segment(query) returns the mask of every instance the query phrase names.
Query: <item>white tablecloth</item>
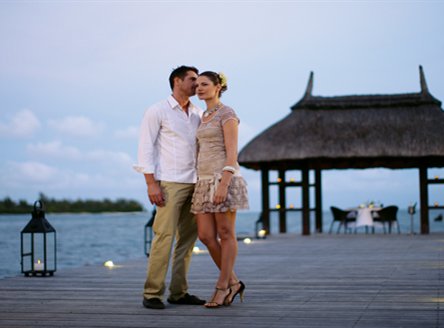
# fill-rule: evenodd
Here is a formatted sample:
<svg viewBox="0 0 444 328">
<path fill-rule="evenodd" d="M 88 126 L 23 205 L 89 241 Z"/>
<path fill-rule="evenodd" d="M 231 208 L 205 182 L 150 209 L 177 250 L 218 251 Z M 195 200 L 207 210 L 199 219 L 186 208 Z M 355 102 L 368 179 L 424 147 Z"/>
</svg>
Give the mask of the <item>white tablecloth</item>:
<svg viewBox="0 0 444 328">
<path fill-rule="evenodd" d="M 373 208 L 363 207 L 365 208 L 361 208 L 357 209 L 358 215 L 357 213 L 356 223 L 356 227 L 365 226 L 373 226 L 374 224 L 373 215 L 382 208 Z"/>
</svg>

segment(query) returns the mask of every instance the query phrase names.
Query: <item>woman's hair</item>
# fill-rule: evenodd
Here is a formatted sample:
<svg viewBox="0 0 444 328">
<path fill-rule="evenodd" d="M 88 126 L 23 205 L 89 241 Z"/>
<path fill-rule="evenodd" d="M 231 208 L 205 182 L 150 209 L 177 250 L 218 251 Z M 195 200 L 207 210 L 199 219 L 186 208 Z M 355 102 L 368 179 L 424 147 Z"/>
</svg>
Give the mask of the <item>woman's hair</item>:
<svg viewBox="0 0 444 328">
<path fill-rule="evenodd" d="M 224 74 L 222 73 L 218 73 L 211 71 L 205 71 L 198 75 L 200 76 L 204 76 L 209 78 L 215 85 L 219 84 L 221 85 L 221 89 L 218 96 L 221 97 L 221 94 L 227 90 L 228 88 L 227 84 L 227 80 Z"/>
</svg>

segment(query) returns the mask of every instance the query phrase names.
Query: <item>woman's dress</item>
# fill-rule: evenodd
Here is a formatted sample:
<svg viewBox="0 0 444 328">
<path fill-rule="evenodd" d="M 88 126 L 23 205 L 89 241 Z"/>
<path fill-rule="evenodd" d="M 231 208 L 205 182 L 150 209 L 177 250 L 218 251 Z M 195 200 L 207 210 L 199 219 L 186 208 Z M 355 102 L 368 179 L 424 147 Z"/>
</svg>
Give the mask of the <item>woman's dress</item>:
<svg viewBox="0 0 444 328">
<path fill-rule="evenodd" d="M 214 115 L 208 122 L 202 122 L 197 131 L 198 150 L 197 167 L 197 171 L 198 179 L 192 199 L 191 213 L 208 213 L 232 211 L 240 209 L 245 209 L 249 208 L 248 201 L 247 186 L 245 181 L 239 171 L 239 163 L 234 164 L 236 171 L 231 180 L 228 190 L 227 198 L 223 203 L 216 205 L 212 202 L 213 196 L 222 175 L 222 170 L 226 163 L 226 153 L 223 132 L 223 125 L 228 121 L 233 119 L 239 121 L 239 120 L 233 109 L 224 105 Z"/>
</svg>

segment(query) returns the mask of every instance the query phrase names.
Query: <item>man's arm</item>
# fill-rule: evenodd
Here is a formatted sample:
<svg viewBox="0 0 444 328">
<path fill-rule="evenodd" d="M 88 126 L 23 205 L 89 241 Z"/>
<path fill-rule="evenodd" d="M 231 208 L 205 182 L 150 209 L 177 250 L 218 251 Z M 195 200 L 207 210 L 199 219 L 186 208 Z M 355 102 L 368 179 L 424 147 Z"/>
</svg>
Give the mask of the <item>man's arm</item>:
<svg viewBox="0 0 444 328">
<path fill-rule="evenodd" d="M 138 164 L 134 167 L 137 171 L 144 174 L 145 179 L 147 186 L 147 191 L 148 197 L 151 203 L 161 207 L 164 206 L 164 198 L 159 184 L 155 179 L 154 173 L 155 171 L 155 145 L 160 129 L 161 123 L 161 119 L 158 112 L 153 108 L 149 108 L 145 113 L 141 123 L 138 150 Z"/>
</svg>

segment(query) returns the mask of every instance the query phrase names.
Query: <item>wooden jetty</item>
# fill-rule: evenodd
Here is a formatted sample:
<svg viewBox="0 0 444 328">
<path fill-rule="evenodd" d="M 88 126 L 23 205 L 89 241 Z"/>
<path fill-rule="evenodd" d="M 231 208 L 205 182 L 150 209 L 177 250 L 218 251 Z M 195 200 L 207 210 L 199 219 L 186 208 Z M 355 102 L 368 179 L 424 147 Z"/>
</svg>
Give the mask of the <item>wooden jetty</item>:
<svg viewBox="0 0 444 328">
<path fill-rule="evenodd" d="M 338 327 L 377 328 L 409 327 L 413 328 L 444 327 L 444 234 L 420 235 L 322 235 L 300 236 L 288 234 L 274 236 L 248 244 L 240 243 L 237 273 L 247 285 L 244 304 L 237 299 L 233 306 L 210 310 L 200 306 L 167 305 L 166 310 L 150 310 L 142 307 L 142 288 L 146 271 L 146 259 L 142 258 L 118 264 L 117 268 L 109 269 L 102 266 L 90 266 L 74 269 L 59 269 L 53 277 L 14 277 L 0 280 L 0 327 L 236 327 Z M 191 293 L 204 297 L 211 295 L 217 272 L 208 254 L 198 254 L 193 257 L 189 279 Z"/>
</svg>

